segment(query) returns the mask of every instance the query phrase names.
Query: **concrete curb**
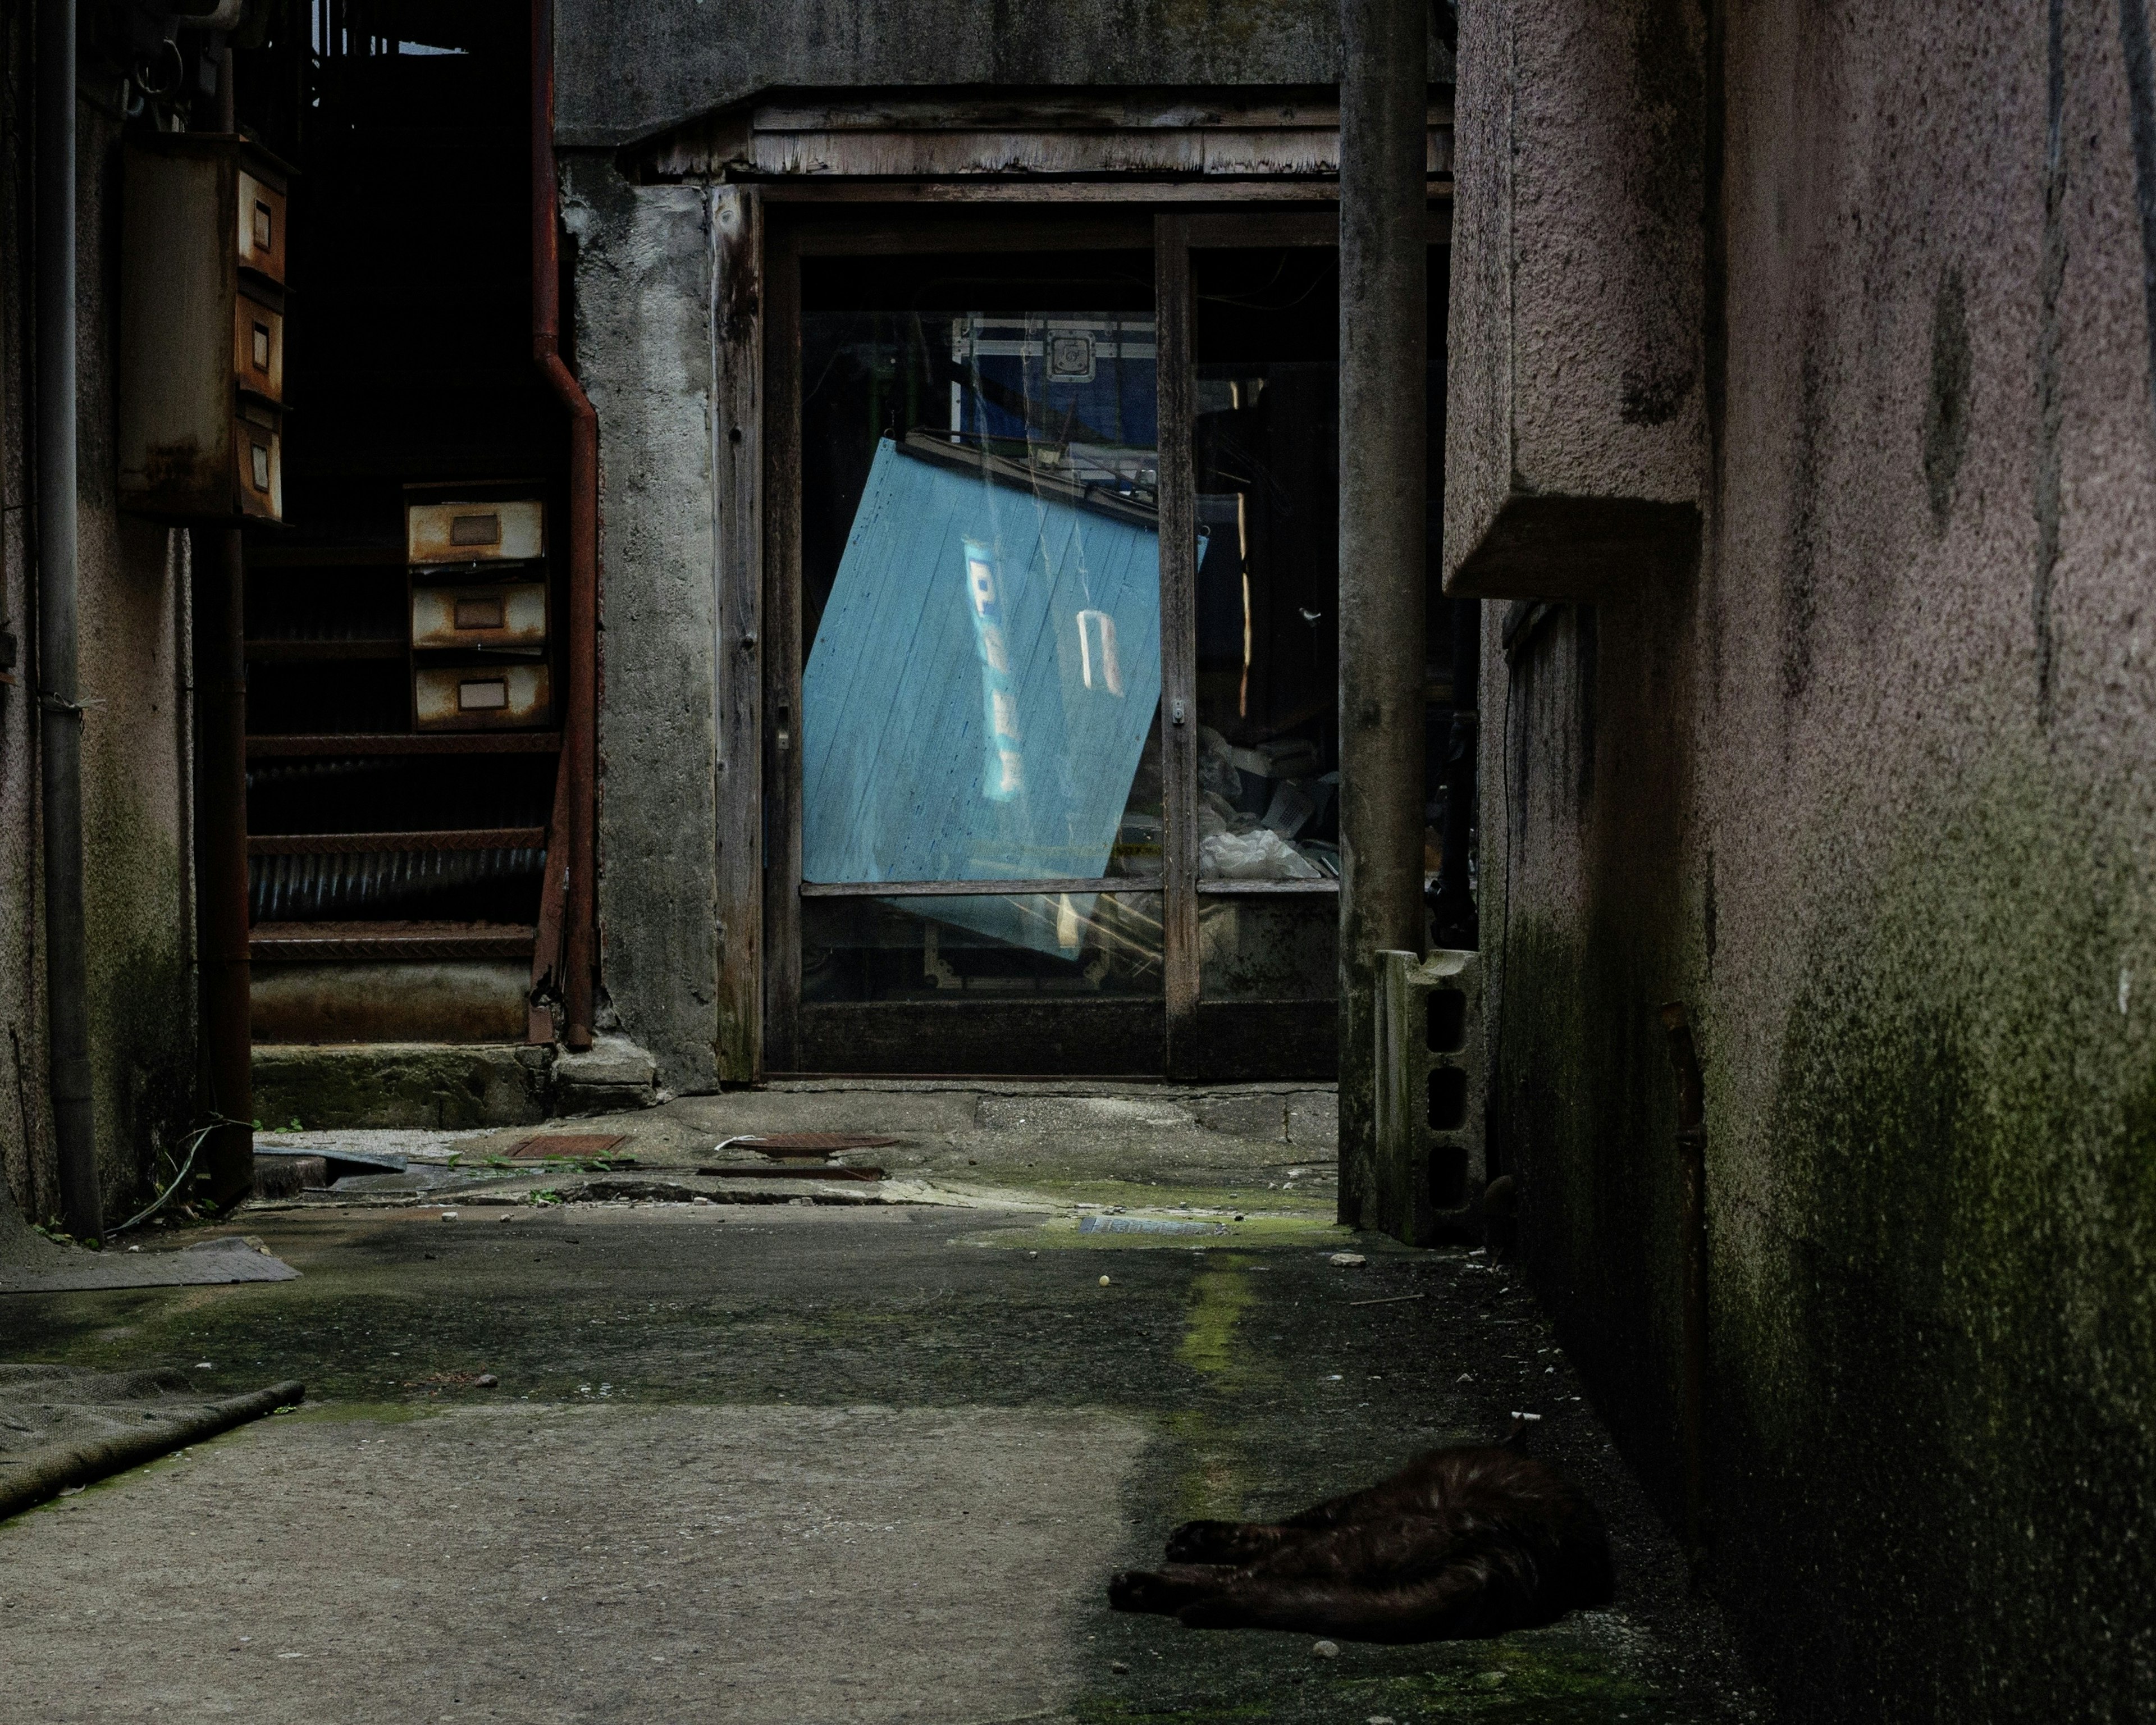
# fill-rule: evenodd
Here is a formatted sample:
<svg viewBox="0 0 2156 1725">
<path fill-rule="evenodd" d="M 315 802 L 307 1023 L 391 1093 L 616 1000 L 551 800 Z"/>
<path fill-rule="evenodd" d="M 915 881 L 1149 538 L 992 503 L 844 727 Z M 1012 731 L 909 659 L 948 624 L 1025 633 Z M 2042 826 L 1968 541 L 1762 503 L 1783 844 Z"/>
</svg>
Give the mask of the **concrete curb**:
<svg viewBox="0 0 2156 1725">
<path fill-rule="evenodd" d="M 262 1390 L 213 1403 L 170 1420 L 161 1420 L 137 1433 L 86 1444 L 53 1445 L 32 1451 L 7 1468 L 7 1476 L 0 1479 L 0 1521 L 55 1497 L 64 1489 L 102 1479 L 303 1400 L 305 1392 L 303 1382 L 288 1380 Z"/>
</svg>

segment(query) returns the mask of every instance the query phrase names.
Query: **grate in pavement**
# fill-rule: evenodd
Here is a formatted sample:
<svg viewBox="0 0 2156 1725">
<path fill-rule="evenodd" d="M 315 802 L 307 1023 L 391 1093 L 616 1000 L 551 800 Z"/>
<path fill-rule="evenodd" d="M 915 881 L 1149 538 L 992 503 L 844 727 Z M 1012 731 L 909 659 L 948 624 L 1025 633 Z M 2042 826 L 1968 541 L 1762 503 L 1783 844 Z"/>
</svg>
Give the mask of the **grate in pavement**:
<svg viewBox="0 0 2156 1725">
<path fill-rule="evenodd" d="M 515 1158 L 589 1158 L 605 1154 L 624 1140 L 625 1134 L 541 1134 L 520 1140 L 510 1148 L 509 1155 Z"/>
</svg>

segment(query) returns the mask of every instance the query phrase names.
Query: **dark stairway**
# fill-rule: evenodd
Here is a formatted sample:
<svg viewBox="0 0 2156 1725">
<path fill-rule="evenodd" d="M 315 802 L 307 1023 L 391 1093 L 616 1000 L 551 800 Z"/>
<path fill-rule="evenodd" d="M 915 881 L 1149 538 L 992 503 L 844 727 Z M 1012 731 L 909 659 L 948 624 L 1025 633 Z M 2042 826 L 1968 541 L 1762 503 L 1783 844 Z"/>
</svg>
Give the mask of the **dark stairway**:
<svg viewBox="0 0 2156 1725">
<path fill-rule="evenodd" d="M 239 115 L 294 164 L 284 526 L 250 531 L 247 548 L 249 721 L 247 791 L 254 1039 L 259 1042 L 501 1041 L 550 1037 L 548 1014 L 528 1008 L 543 878 L 557 794 L 564 631 L 566 421 L 531 360 L 528 10 L 514 3 L 361 4 L 326 3 L 280 18 L 292 35 L 240 56 Z M 545 509 L 544 554 L 508 567 L 482 542 L 466 567 L 411 567 L 407 541 L 408 506 L 534 500 Z M 413 595 L 455 581 L 459 623 L 484 614 L 502 580 L 545 584 L 544 639 L 514 650 L 413 646 Z M 474 712 L 427 725 L 415 713 L 415 680 L 473 690 L 489 662 L 541 665 L 551 675 L 552 709 Z"/>
</svg>

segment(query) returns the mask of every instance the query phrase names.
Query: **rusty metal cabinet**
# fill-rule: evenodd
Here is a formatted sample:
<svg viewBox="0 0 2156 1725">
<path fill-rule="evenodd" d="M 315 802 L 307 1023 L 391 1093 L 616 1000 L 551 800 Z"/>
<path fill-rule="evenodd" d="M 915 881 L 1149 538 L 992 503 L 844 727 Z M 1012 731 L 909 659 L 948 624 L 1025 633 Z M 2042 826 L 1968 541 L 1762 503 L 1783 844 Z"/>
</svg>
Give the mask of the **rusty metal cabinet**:
<svg viewBox="0 0 2156 1725">
<path fill-rule="evenodd" d="M 418 732 L 534 729 L 553 722 L 555 702 L 550 640 L 546 507 L 537 498 L 409 501 L 406 511 L 413 725 Z"/>
<path fill-rule="evenodd" d="M 178 133 L 130 141 L 124 162 L 120 330 L 119 495 L 123 507 L 164 520 L 197 521 L 282 520 L 286 174 L 274 157 L 239 137 Z"/>
</svg>

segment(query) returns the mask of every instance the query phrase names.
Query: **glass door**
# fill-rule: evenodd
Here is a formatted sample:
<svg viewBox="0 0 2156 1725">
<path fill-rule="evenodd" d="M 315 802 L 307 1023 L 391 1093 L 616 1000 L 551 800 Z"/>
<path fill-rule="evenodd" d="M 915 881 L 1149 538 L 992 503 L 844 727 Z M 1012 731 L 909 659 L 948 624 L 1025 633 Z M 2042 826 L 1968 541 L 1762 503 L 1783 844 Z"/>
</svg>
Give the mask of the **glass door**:
<svg viewBox="0 0 2156 1725">
<path fill-rule="evenodd" d="M 766 1068 L 775 1071 L 1161 1074 L 1202 1080 L 1329 1078 L 1337 1069 L 1338 889 L 1338 437 L 1337 218 L 1331 209 L 1127 217 L 876 224 L 860 241 L 793 232 L 771 244 L 766 607 Z"/>
</svg>

